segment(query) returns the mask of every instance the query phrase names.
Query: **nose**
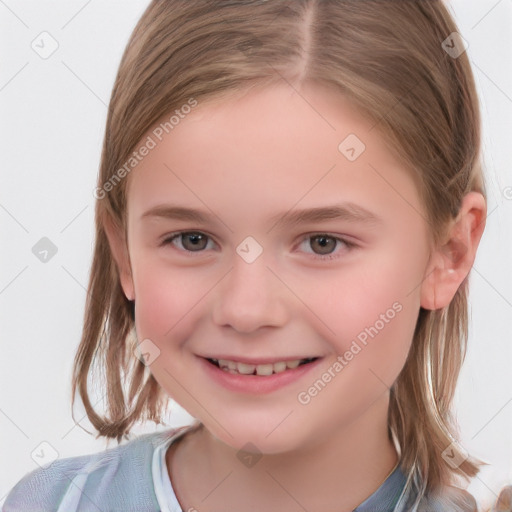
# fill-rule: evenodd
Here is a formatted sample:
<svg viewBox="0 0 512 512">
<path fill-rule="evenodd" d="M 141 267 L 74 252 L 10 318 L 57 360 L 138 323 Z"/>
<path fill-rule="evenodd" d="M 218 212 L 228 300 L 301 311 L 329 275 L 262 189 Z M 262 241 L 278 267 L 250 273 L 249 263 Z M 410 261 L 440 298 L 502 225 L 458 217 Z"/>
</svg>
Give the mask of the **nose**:
<svg viewBox="0 0 512 512">
<path fill-rule="evenodd" d="M 213 319 L 216 324 L 222 327 L 230 327 L 241 333 L 251 333 L 262 327 L 278 327 L 283 325 L 287 322 L 289 315 L 287 305 L 286 287 L 267 266 L 263 255 L 253 262 L 249 264 L 235 253 L 232 268 L 219 285 L 213 304 Z"/>
</svg>

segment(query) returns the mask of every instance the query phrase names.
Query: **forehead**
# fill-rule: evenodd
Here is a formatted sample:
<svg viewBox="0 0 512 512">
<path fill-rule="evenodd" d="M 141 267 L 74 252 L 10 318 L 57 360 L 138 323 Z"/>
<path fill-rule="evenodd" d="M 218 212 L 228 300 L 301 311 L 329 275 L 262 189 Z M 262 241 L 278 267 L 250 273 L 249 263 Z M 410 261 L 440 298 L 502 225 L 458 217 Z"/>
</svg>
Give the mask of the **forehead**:
<svg viewBox="0 0 512 512">
<path fill-rule="evenodd" d="M 138 210 L 164 202 L 169 199 L 186 199 L 200 206 L 209 197 L 209 205 L 238 207 L 253 215 L 267 207 L 279 210 L 290 208 L 300 201 L 304 207 L 321 202 L 343 200 L 360 201 L 385 208 L 391 202 L 407 200 L 419 206 L 418 193 L 409 173 L 393 155 L 371 119 L 366 118 L 344 97 L 332 89 L 316 84 L 297 90 L 286 84 L 256 89 L 221 100 L 198 101 L 196 106 L 169 123 L 170 116 L 166 115 L 145 135 L 153 140 L 154 146 L 131 173 L 127 203 Z"/>
</svg>

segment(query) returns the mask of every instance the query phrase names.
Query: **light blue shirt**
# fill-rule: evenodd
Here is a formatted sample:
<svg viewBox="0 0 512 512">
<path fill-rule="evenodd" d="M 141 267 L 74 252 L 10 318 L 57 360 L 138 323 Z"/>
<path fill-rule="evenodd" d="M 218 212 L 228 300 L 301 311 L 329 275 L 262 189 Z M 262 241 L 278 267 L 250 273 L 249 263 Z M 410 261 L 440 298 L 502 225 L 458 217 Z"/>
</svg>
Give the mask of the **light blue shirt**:
<svg viewBox="0 0 512 512">
<path fill-rule="evenodd" d="M 197 425 L 197 424 L 140 436 L 126 443 L 95 454 L 61 459 L 44 468 L 39 468 L 24 476 L 10 491 L 2 508 L 3 512 L 182 512 L 170 480 L 165 460 L 167 449 L 173 441 Z M 352 512 L 409 512 L 414 510 L 429 512 L 452 512 L 476 510 L 472 503 L 467 502 L 464 506 L 455 504 L 462 499 L 459 495 L 455 501 L 440 498 L 423 501 L 417 509 L 411 507 L 414 497 L 412 492 L 406 490 L 406 477 L 398 466 L 374 493 Z"/>
</svg>

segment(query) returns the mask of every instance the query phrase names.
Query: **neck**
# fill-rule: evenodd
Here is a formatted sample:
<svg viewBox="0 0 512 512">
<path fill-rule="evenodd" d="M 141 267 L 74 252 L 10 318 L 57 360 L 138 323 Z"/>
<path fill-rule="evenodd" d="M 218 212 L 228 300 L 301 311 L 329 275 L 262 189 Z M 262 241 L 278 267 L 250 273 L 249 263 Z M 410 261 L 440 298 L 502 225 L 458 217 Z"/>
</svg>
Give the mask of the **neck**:
<svg viewBox="0 0 512 512">
<path fill-rule="evenodd" d="M 244 466 L 237 456 L 239 451 L 212 436 L 206 428 L 201 428 L 185 437 L 173 463 L 167 465 L 178 499 L 185 510 L 196 508 L 202 512 L 223 510 L 252 511 L 256 502 L 258 509 L 282 512 L 299 508 L 324 512 L 335 510 L 341 511 L 352 511 L 378 489 L 398 465 L 398 458 L 394 445 L 388 438 L 387 415 L 389 394 L 385 394 L 349 424 L 341 428 L 332 428 L 329 436 L 322 435 L 296 450 L 272 454 L 264 454 L 255 464 Z"/>
</svg>

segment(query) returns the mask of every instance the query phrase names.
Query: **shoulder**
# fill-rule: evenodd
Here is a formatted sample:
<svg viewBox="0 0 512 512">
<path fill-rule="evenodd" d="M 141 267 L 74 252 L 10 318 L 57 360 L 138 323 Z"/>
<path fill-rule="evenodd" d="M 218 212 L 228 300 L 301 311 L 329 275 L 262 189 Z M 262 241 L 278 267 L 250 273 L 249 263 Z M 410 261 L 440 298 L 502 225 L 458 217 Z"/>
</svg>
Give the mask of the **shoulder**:
<svg viewBox="0 0 512 512">
<path fill-rule="evenodd" d="M 447 511 L 454 512 L 478 512 L 478 506 L 476 501 L 472 494 L 465 490 L 454 486 L 445 486 L 442 491 L 436 493 L 432 493 L 423 501 L 418 509 L 418 512 L 443 512 Z"/>
<path fill-rule="evenodd" d="M 66 510 L 66 512 L 96 510 L 153 511 L 159 510 L 154 490 L 151 469 L 153 452 L 157 446 L 177 433 L 180 429 L 171 429 L 165 431 L 140 435 L 136 438 L 125 443 L 94 454 L 58 459 L 48 466 L 36 469 L 26 475 L 10 490 L 1 512 L 23 511 L 28 512 Z"/>
<path fill-rule="evenodd" d="M 395 508 L 395 512 L 478 512 L 478 506 L 476 501 L 472 494 L 461 488 L 450 485 L 445 485 L 435 490 L 428 491 L 424 494 L 419 492 L 419 487 L 417 483 L 411 483 L 403 488 L 402 495 L 399 501 L 399 505 Z"/>
</svg>

